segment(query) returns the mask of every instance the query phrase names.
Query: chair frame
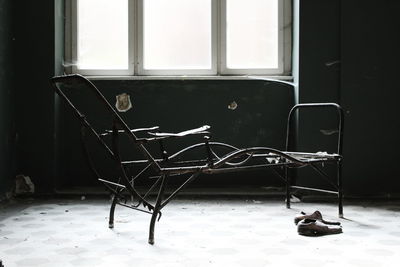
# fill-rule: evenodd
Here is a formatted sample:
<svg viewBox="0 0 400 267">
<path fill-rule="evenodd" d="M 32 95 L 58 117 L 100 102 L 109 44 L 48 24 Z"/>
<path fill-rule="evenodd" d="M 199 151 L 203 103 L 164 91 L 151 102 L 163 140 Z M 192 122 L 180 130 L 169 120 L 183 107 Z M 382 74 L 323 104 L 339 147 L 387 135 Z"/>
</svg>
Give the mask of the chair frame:
<svg viewBox="0 0 400 267">
<path fill-rule="evenodd" d="M 286 184 L 286 207 L 290 209 L 290 195 L 292 189 L 301 189 L 334 194 L 338 196 L 338 203 L 339 217 L 343 217 L 342 166 L 342 151 L 344 118 L 342 108 L 336 103 L 319 103 L 297 104 L 290 110 L 287 121 L 286 144 L 286 151 L 282 151 L 268 147 L 253 147 L 241 149 L 225 143 L 210 141 L 209 125 L 175 134 L 161 132 L 158 126 L 146 128 L 131 129 L 93 83 L 79 74 L 72 75 L 58 76 L 51 78 L 51 82 L 56 92 L 72 110 L 81 123 L 81 136 L 84 149 L 89 165 L 95 176 L 106 188 L 112 196 L 109 219 L 109 228 L 114 228 L 114 215 L 116 205 L 151 214 L 148 243 L 154 244 L 154 234 L 155 224 L 161 217 L 161 210 L 186 186 L 201 174 L 215 174 L 271 168 Z M 338 129 L 337 154 L 318 153 L 290 152 L 291 142 L 295 137 L 295 131 L 293 126 L 296 112 L 300 109 L 332 108 L 336 110 L 338 118 Z M 101 133 L 97 132 L 82 113 L 75 106 L 63 91 L 62 86 L 71 83 L 78 83 L 90 89 L 112 115 L 113 121 L 111 126 L 112 130 L 105 130 Z M 88 135 L 92 135 L 115 163 L 117 167 L 116 180 L 102 179 L 90 155 L 87 140 Z M 320 176 L 328 181 L 334 189 L 333 191 L 295 185 L 287 170 L 305 167 L 310 165 Z M 169 154 L 165 148 L 164 140 L 172 138 L 183 138 L 190 135 L 203 135 L 204 141 L 187 147 L 173 154 Z M 133 145 L 137 147 L 143 156 L 142 160 L 122 160 L 119 148 L 121 134 L 127 136 Z M 154 181 L 145 192 L 141 192 L 135 186 L 135 180 L 143 176 L 150 168 L 156 175 Z M 182 184 L 165 197 L 168 180 L 173 176 L 189 175 Z M 330 163 L 336 164 L 337 168 L 336 181 L 332 183 L 332 179 L 319 165 Z M 186 152 L 202 149 L 204 157 L 193 160 L 179 160 Z M 146 147 L 147 143 L 158 142 L 161 154 L 161 158 L 153 157 Z M 220 156 L 214 151 L 218 147 L 230 150 L 227 154 Z M 130 166 L 144 166 L 135 174 L 130 173 Z M 111 146 L 105 140 L 106 136 L 111 136 Z M 156 195 L 155 202 L 150 199 L 154 191 Z M 143 138 L 138 138 L 139 133 L 148 135 Z"/>
</svg>

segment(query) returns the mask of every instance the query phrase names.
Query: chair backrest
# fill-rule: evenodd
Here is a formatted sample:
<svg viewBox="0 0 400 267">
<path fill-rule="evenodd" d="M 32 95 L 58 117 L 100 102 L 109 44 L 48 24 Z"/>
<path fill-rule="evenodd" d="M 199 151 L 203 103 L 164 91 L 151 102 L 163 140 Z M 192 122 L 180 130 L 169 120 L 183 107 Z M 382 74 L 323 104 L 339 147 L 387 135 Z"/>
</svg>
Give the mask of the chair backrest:
<svg viewBox="0 0 400 267">
<path fill-rule="evenodd" d="M 143 155 L 156 166 L 158 165 L 152 156 L 139 140 L 137 136 L 132 132 L 130 128 L 109 102 L 94 84 L 86 78 L 78 74 L 74 74 L 70 75 L 58 76 L 51 78 L 51 82 L 56 92 L 67 104 L 73 111 L 75 115 L 87 129 L 89 129 L 99 142 L 113 158 L 115 156 L 113 150 L 106 144 L 100 136 L 101 133 L 98 132 L 89 121 L 90 120 L 82 110 L 82 106 L 89 108 L 93 103 L 86 103 L 79 107 L 73 102 L 69 96 L 68 91 L 78 91 L 87 93 L 90 92 L 90 97 L 94 98 L 94 103 L 97 98 L 97 104 L 100 104 L 100 107 L 105 114 L 104 120 L 112 119 L 112 126 L 117 128 L 117 130 L 122 130 L 127 135 L 129 139 L 135 143 Z M 101 120 L 103 117 L 95 118 Z"/>
<path fill-rule="evenodd" d="M 295 115 L 296 111 L 301 110 L 311 110 L 315 113 L 318 114 L 317 112 L 321 113 L 322 110 L 327 109 L 332 109 L 336 114 L 337 119 L 336 122 L 336 129 L 330 129 L 328 133 L 324 133 L 320 130 L 324 135 L 330 135 L 337 134 L 336 141 L 336 154 L 342 155 L 343 141 L 344 116 L 344 112 L 340 105 L 333 103 L 303 103 L 296 105 L 290 110 L 287 121 L 286 147 L 286 151 L 293 150 L 292 146 L 294 135 L 293 128 L 298 128 L 292 125 Z"/>
</svg>

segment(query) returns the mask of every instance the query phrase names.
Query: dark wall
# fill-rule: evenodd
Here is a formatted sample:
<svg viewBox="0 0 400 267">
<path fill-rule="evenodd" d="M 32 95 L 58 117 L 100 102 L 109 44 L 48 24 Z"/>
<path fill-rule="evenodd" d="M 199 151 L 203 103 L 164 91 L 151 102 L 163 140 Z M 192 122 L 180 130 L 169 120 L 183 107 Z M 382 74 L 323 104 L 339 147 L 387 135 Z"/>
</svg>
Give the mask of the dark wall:
<svg viewBox="0 0 400 267">
<path fill-rule="evenodd" d="M 346 195 L 371 196 L 385 196 L 399 193 L 399 182 L 397 178 L 396 150 L 400 145 L 398 134 L 400 127 L 397 109 L 400 89 L 397 80 L 397 64 L 400 59 L 399 42 L 395 34 L 398 30 L 397 16 L 400 9 L 399 1 L 342 1 L 330 0 L 322 1 L 301 1 L 300 26 L 300 102 L 313 102 L 332 101 L 340 103 L 345 111 L 344 159 L 343 163 L 344 185 Z M 309 133 L 303 136 L 301 146 L 310 147 L 322 140 L 321 134 Z M 313 179 L 309 172 L 301 173 L 299 179 L 305 182 Z M 323 114 L 315 114 L 314 122 L 324 123 Z M 300 128 L 300 134 L 306 132 Z M 305 121 L 305 128 L 309 129 Z"/>
<path fill-rule="evenodd" d="M 306 0 L 300 2 L 300 17 L 299 68 L 299 102 L 340 102 L 340 61 L 341 53 L 340 49 L 341 31 L 340 27 L 341 19 L 341 1 L 335 0 Z"/>
<path fill-rule="evenodd" d="M 344 142 L 344 186 L 347 195 L 376 195 L 400 193 L 399 184 L 396 175 L 396 150 L 399 145 L 397 134 L 400 127 L 397 110 L 399 91 L 396 72 L 399 59 L 399 42 L 396 37 L 398 23 L 396 19 L 400 10 L 398 0 L 375 1 L 304 0 L 300 2 L 299 102 L 338 102 L 343 105 L 346 115 Z M 2 158 L 1 181 L 8 181 L 14 174 L 12 166 L 13 137 L 13 121 L 17 121 L 18 151 L 18 172 L 31 176 L 40 191 L 51 191 L 55 184 L 64 185 L 69 177 L 84 185 L 88 181 L 72 177 L 79 173 L 81 165 L 74 170 L 74 159 L 66 159 L 77 147 L 72 133 L 67 137 L 69 129 L 75 128 L 72 118 L 67 118 L 48 85 L 48 78 L 60 71 L 60 50 L 62 34 L 62 13 L 58 1 L 25 2 L 16 6 L 13 19 L 8 12 L 12 1 L 0 0 L 1 5 L 0 16 L 0 89 L 2 108 L 0 128 L 1 144 L 6 147 L 0 154 Z M 256 81 L 95 81 L 111 97 L 119 90 L 127 91 L 134 96 L 134 100 L 156 101 L 156 108 L 180 119 L 156 121 L 155 109 L 149 117 L 150 124 L 157 123 L 172 130 L 194 127 L 204 123 L 212 124 L 214 134 L 224 140 L 228 140 L 240 146 L 259 142 L 265 145 L 282 143 L 280 120 L 294 99 L 282 99 L 286 95 L 291 96 L 286 87 L 279 91 L 275 86 Z M 300 148 L 312 147 L 324 137 L 319 133 L 305 134 L 300 130 L 301 141 Z M 300 118 L 306 130 L 314 125 L 314 121 L 322 122 L 324 127 L 331 127 L 332 120 L 318 114 L 311 124 Z M 230 114 L 226 108 L 227 101 L 240 99 L 238 110 Z M 151 106 L 141 106 L 140 101 L 135 103 L 135 109 L 142 118 Z M 16 62 L 14 71 L 19 76 L 13 79 L 7 67 Z M 11 23 L 15 25 L 15 41 L 10 40 Z M 196 110 L 189 104 L 194 98 L 199 99 Z M 265 126 L 261 118 L 270 121 L 274 127 Z M 262 107 L 261 117 L 257 117 L 256 107 Z M 241 126 L 239 135 L 234 135 L 234 128 Z M 205 100 L 207 104 L 207 111 L 200 111 Z M 14 48 L 16 52 L 14 60 L 10 57 Z M 250 105 L 250 100 L 257 101 L 257 106 Z M 209 119 L 211 113 L 216 115 L 215 120 Z M 300 179 L 308 179 L 308 174 L 303 174 Z M 60 137 L 57 129 L 65 130 Z M 13 116 L 13 105 L 17 112 Z M 63 177 L 54 179 L 60 173 Z M 333 145 L 332 139 L 328 144 Z"/>
<path fill-rule="evenodd" d="M 12 186 L 13 177 L 15 177 L 15 111 L 14 107 L 15 105 L 14 98 L 15 88 L 13 80 L 13 68 L 15 59 L 14 56 L 14 50 L 13 19 L 12 15 L 13 11 L 13 0 L 0 0 L 0 199 L 4 198 L 4 193 L 10 191 Z"/>
<path fill-rule="evenodd" d="M 15 92 L 17 105 L 16 111 L 17 133 L 18 172 L 30 176 L 36 187 L 37 192 L 51 192 L 54 186 L 55 167 L 54 154 L 54 137 L 55 133 L 54 120 L 54 96 L 49 84 L 49 78 L 55 74 L 56 61 L 55 50 L 55 17 L 60 15 L 55 8 L 61 1 L 45 0 L 40 2 L 32 1 L 27 1 L 17 5 L 14 18 L 16 39 L 15 43 L 16 61 L 15 73 L 18 74 L 15 80 L 16 88 Z"/>
<path fill-rule="evenodd" d="M 359 194 L 374 194 L 387 195 L 400 193 L 400 183 L 398 175 L 397 150 L 400 146 L 399 132 L 400 128 L 399 108 L 400 88 L 398 80 L 398 66 L 400 59 L 400 39 L 398 38 L 399 24 L 398 18 L 400 10 L 400 2 L 393 0 L 386 0 L 382 1 L 342 1 L 342 22 L 341 26 L 342 36 L 341 44 L 342 58 L 341 85 L 342 103 L 346 111 L 346 137 L 344 151 L 346 159 L 343 165 L 349 191 Z"/>
<path fill-rule="evenodd" d="M 211 126 L 212 140 L 228 143 L 238 147 L 259 146 L 263 145 L 283 149 L 285 140 L 285 123 L 287 115 L 294 103 L 293 86 L 276 82 L 233 80 L 218 81 L 196 80 L 152 81 L 110 81 L 98 80 L 94 82 L 113 105 L 117 94 L 128 93 L 132 99 L 133 107 L 129 112 L 120 114 L 133 129 L 158 125 L 164 132 L 177 132 L 198 127 L 206 124 Z M 70 110 L 60 105 L 60 132 L 59 136 L 60 152 L 60 169 L 57 184 L 60 189 L 66 186 L 93 185 L 97 184 L 87 169 L 86 162 L 82 157 L 79 139 L 80 135 L 78 121 L 71 114 Z M 229 186 L 258 185 L 272 185 L 277 178 L 270 177 L 264 173 L 228 175 L 215 177 L 203 177 L 197 180 L 195 185 L 212 187 L 224 184 Z M 107 122 L 93 98 L 82 93 L 75 92 L 75 103 L 92 123 L 100 117 L 105 119 L 98 123 L 110 130 L 112 121 Z M 167 141 L 166 148 L 171 154 L 193 142 L 204 142 L 199 138 L 187 138 L 181 142 Z M 234 100 L 237 104 L 237 108 L 233 110 L 228 109 L 228 105 Z M 106 160 L 100 160 L 104 165 Z M 136 158 L 136 154 L 129 156 Z"/>
<path fill-rule="evenodd" d="M 316 102 L 329 102 L 340 103 L 341 82 L 341 48 L 340 44 L 341 38 L 341 1 L 335 0 L 305 0 L 300 2 L 299 29 L 299 103 Z M 331 108 L 309 110 L 303 111 L 299 114 L 298 131 L 298 138 L 297 149 L 300 151 L 308 151 L 313 152 L 322 151 L 326 151 L 330 153 L 337 153 L 337 134 L 327 135 L 322 133 L 330 132 L 337 127 L 337 121 L 336 110 Z M 330 185 L 322 180 L 318 174 L 313 170 L 308 168 L 298 170 L 297 182 L 303 186 L 313 186 L 318 185 L 320 188 L 331 189 Z M 329 174 L 335 178 L 336 168 L 328 169 Z M 347 142 L 347 136 L 343 139 Z"/>
</svg>

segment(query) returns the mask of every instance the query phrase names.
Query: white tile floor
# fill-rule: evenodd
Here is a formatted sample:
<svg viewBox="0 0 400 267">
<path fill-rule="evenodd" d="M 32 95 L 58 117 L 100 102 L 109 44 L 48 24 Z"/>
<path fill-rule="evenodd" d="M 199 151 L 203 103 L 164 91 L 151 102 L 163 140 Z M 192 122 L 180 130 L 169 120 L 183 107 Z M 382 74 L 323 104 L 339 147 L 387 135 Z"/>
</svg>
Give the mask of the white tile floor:
<svg viewBox="0 0 400 267">
<path fill-rule="evenodd" d="M 6 267 L 19 266 L 168 266 L 298 266 L 336 266 L 400 266 L 400 203 L 345 203 L 345 219 L 337 219 L 337 207 L 333 204 L 303 203 L 294 203 L 292 209 L 286 209 L 283 201 L 242 199 L 230 199 L 199 200 L 183 199 L 175 200 L 164 209 L 162 218 L 156 225 L 155 245 L 151 246 L 147 242 L 149 215 L 137 212 L 121 207 L 117 207 L 114 231 L 108 228 L 108 214 L 109 204 L 107 200 L 33 200 L 9 207 L 0 209 L 0 258 Z M 341 221 L 343 228 L 343 234 L 319 237 L 307 237 L 298 235 L 292 218 L 301 211 L 309 213 L 320 209 L 325 219 Z"/>
</svg>

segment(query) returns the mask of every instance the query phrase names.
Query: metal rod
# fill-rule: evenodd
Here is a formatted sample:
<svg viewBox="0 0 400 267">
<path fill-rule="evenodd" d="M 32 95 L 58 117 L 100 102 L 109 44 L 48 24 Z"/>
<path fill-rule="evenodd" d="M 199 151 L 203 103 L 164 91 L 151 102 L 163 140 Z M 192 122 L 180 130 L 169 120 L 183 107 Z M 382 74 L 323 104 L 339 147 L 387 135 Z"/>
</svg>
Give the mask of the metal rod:
<svg viewBox="0 0 400 267">
<path fill-rule="evenodd" d="M 337 189 L 338 189 L 338 186 L 333 183 L 330 179 L 331 177 L 329 176 L 317 166 L 313 165 L 315 164 L 310 164 L 311 167 L 321 175 L 324 180 Z"/>
<path fill-rule="evenodd" d="M 144 198 L 146 198 L 150 192 L 154 189 L 159 182 L 162 176 L 160 176 L 153 184 L 150 188 L 145 194 L 143 197 Z"/>
<path fill-rule="evenodd" d="M 321 192 L 333 194 L 337 194 L 339 193 L 335 191 L 325 190 L 321 189 L 313 188 L 298 186 L 289 186 L 292 188 L 307 190 Z"/>
<path fill-rule="evenodd" d="M 154 244 L 154 231 L 156 219 L 162 207 L 161 203 L 162 203 L 163 198 L 168 176 L 163 174 L 160 187 L 157 197 L 153 212 L 150 223 L 149 236 L 148 243 L 152 245 Z"/>
<path fill-rule="evenodd" d="M 199 177 L 200 172 L 192 174 L 180 187 L 178 187 L 161 205 L 161 209 L 169 203 L 172 199 L 174 197 L 190 182 L 194 180 L 198 175 Z"/>
<path fill-rule="evenodd" d="M 343 196 L 342 179 L 342 164 L 340 160 L 337 164 L 337 173 L 338 191 L 338 201 L 339 217 L 342 218 L 343 218 Z"/>
<path fill-rule="evenodd" d="M 285 167 L 285 172 L 286 188 L 286 206 L 289 210 L 291 204 L 290 201 L 290 194 L 291 184 L 292 180 L 291 182 L 291 177 L 288 172 L 288 169 L 285 165 L 284 169 Z"/>
<path fill-rule="evenodd" d="M 284 177 L 285 176 L 281 174 L 275 169 L 277 168 L 271 168 L 271 169 L 277 176 L 283 180 L 284 180 L 285 184 L 287 181 L 288 180 Z"/>
<path fill-rule="evenodd" d="M 133 178 L 132 178 L 130 182 L 132 186 L 133 184 L 133 182 L 142 174 L 153 164 L 151 163 L 149 164 L 140 172 Z"/>
<path fill-rule="evenodd" d="M 104 183 L 105 183 L 117 186 L 125 189 L 126 187 L 126 186 L 116 183 L 106 180 L 102 179 L 99 178 L 98 180 Z"/>
<path fill-rule="evenodd" d="M 153 214 L 153 212 L 145 210 L 140 209 L 133 206 L 128 205 L 123 203 L 118 202 L 117 205 L 123 206 L 128 208 L 142 212 L 149 214 Z"/>
</svg>

